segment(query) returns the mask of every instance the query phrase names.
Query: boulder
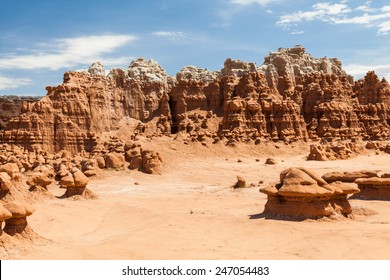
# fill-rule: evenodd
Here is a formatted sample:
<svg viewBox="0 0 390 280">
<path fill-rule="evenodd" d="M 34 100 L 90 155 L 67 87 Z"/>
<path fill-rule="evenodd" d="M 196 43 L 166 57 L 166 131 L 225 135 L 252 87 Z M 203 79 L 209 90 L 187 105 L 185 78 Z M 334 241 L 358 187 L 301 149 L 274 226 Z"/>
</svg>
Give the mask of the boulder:
<svg viewBox="0 0 390 280">
<path fill-rule="evenodd" d="M 125 162 L 125 158 L 123 154 L 112 152 L 114 153 L 110 153 L 106 154 L 105 159 L 105 164 L 106 168 L 119 169 L 124 167 Z"/>
<path fill-rule="evenodd" d="M 245 178 L 241 176 L 237 176 L 237 181 L 233 187 L 234 188 L 244 188 L 246 187 L 246 183 Z"/>
<path fill-rule="evenodd" d="M 154 151 L 148 150 L 143 150 L 141 151 L 142 161 L 143 171 L 149 174 L 160 174 L 162 170 L 162 159 L 159 154 L 159 153 Z"/>
</svg>

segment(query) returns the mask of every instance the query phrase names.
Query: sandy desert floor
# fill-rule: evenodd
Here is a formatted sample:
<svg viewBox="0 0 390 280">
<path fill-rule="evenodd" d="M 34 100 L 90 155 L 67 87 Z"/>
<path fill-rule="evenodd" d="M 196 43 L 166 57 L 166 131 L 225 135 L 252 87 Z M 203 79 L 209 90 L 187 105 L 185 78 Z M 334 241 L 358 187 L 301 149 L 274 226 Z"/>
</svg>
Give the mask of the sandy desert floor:
<svg viewBox="0 0 390 280">
<path fill-rule="evenodd" d="M 390 259 L 390 201 L 376 201 L 350 200 L 356 213 L 353 219 L 343 218 L 315 220 L 308 220 L 301 222 L 266 219 L 262 217 L 266 196 L 258 192 L 260 187 L 278 181 L 280 171 L 288 167 L 299 166 L 311 168 L 321 175 L 329 171 L 376 170 L 389 171 L 390 155 L 362 155 L 352 159 L 322 162 L 305 161 L 308 148 L 298 144 L 285 150 L 284 144 L 263 144 L 259 146 L 249 145 L 238 148 L 225 148 L 222 144 L 205 147 L 199 144 L 179 145 L 173 141 L 153 142 L 152 147 L 160 150 L 165 163 L 163 175 L 149 175 L 136 171 L 107 171 L 104 176 L 92 180 L 87 187 L 99 196 L 96 200 L 48 199 L 35 203 L 36 212 L 29 219 L 30 225 L 37 234 L 52 241 L 28 246 L 9 257 L 13 259 Z M 243 189 L 233 189 L 237 174 L 243 176 L 250 187 Z M 62 195 L 64 190 L 52 185 L 49 190 L 56 195 Z M 279 164 L 269 166 L 263 163 L 271 155 Z"/>
</svg>

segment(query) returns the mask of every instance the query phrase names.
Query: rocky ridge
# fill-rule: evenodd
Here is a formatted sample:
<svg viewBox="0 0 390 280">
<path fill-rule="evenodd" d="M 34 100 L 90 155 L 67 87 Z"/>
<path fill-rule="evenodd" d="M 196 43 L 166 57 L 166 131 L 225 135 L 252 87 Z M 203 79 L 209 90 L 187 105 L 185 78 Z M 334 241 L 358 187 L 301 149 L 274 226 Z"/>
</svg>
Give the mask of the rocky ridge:
<svg viewBox="0 0 390 280">
<path fill-rule="evenodd" d="M 132 62 L 127 69 L 114 68 L 106 76 L 106 71 L 100 63 L 95 63 L 86 71 L 65 72 L 62 85 L 46 87 L 48 94 L 39 101 L 23 104 L 20 114 L 10 119 L 4 129 L 0 131 L 0 142 L 23 146 L 29 151 L 43 150 L 52 153 L 64 150 L 72 154 L 91 153 L 102 141 L 103 133 L 117 131 L 127 123 L 137 124 L 127 137 L 142 134 L 151 136 L 181 134 L 189 135 L 187 140 L 204 142 L 208 139 L 215 143 L 221 140 L 232 145 L 236 142 L 259 142 L 266 140 L 290 142 L 300 140 L 380 140 L 389 138 L 389 110 L 390 86 L 385 79 L 380 80 L 374 72 L 368 72 L 364 78 L 355 82 L 343 69 L 338 59 L 312 58 L 301 45 L 290 48 L 282 48 L 266 57 L 262 66 L 227 58 L 221 71 L 212 71 L 194 66 L 186 66 L 174 77 L 169 77 L 165 71 L 156 61 L 140 58 Z"/>
</svg>

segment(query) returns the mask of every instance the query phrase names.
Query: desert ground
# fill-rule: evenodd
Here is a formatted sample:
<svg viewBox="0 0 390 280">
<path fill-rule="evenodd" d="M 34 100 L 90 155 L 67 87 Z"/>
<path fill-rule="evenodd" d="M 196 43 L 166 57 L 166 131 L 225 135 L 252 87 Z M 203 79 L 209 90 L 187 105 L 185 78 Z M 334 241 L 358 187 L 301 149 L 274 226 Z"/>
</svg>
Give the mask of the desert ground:
<svg viewBox="0 0 390 280">
<path fill-rule="evenodd" d="M 32 228 L 42 239 L 30 242 L 8 252 L 11 259 L 390 259 L 390 201 L 350 200 L 354 213 L 351 218 L 339 217 L 316 220 L 290 221 L 265 218 L 262 214 L 267 197 L 259 192 L 259 188 L 278 181 L 279 174 L 283 169 L 294 166 L 308 167 L 321 175 L 331 171 L 376 170 L 388 171 L 389 155 L 368 153 L 351 159 L 319 162 L 306 160 L 308 148 L 305 143 L 291 145 L 264 143 L 258 146 L 245 144 L 237 147 L 226 147 L 221 144 L 203 146 L 199 143 L 182 144 L 170 139 L 156 140 L 148 144 L 159 150 L 164 160 L 164 169 L 161 175 L 150 175 L 136 171 L 107 171 L 91 181 L 87 187 L 97 195 L 98 199 L 43 199 L 34 203 L 36 211 L 28 220 Z M 238 174 L 246 179 L 248 188 L 232 189 Z M 53 184 L 48 190 L 59 197 L 65 191 Z M 271 156 L 278 162 L 274 165 L 265 165 L 265 159 Z"/>
</svg>

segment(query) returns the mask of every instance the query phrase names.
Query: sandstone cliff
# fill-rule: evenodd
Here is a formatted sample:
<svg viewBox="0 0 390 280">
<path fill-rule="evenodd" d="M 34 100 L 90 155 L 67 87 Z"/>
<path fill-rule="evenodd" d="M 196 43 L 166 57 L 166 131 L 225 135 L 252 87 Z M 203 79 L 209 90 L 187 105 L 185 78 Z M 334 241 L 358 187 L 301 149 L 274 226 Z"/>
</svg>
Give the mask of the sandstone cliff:
<svg viewBox="0 0 390 280">
<path fill-rule="evenodd" d="M 116 129 L 120 120 L 126 116 L 146 122 L 161 114 L 169 116 L 169 109 L 167 91 L 167 74 L 156 62 L 139 59 L 131 63 L 128 69 L 113 69 L 107 77 L 101 64 L 95 64 L 86 72 L 65 72 L 63 84 L 58 86 L 47 86 L 47 95 L 35 103 L 25 104 L 22 108 L 22 114 L 12 119 L 2 133 L 1 138 L 3 142 L 21 145 L 31 150 L 38 149 L 43 149 L 49 152 L 65 150 L 75 153 L 85 150 L 90 152 L 96 144 L 100 133 Z"/>
<path fill-rule="evenodd" d="M 157 62 L 140 58 L 132 62 L 127 69 L 113 68 L 108 75 L 100 63 L 95 63 L 86 71 L 65 73 L 62 85 L 47 88 L 48 94 L 37 102 L 23 104 L 21 114 L 11 119 L 0 134 L 0 139 L 3 143 L 18 144 L 30 150 L 44 149 L 49 152 L 64 150 L 74 153 L 94 150 L 102 133 L 119 129 L 124 120 L 139 120 L 136 133 L 145 133 L 145 124 L 151 124 L 152 135 L 184 133 L 190 134 L 193 140 L 203 141 L 205 137 L 211 137 L 216 141 L 227 138 L 229 144 L 235 141 L 259 141 L 263 138 L 275 141 L 317 140 L 323 138 L 329 141 L 351 139 L 377 140 L 389 138 L 389 110 L 390 86 L 386 80 L 381 80 L 372 72 L 367 73 L 365 78 L 355 82 L 343 69 L 338 59 L 312 58 L 301 45 L 269 53 L 261 67 L 238 60 L 227 59 L 221 71 L 212 71 L 194 66 L 186 66 L 174 77 L 169 77 L 165 71 Z M 209 125 L 218 121 L 219 125 Z"/>
</svg>

